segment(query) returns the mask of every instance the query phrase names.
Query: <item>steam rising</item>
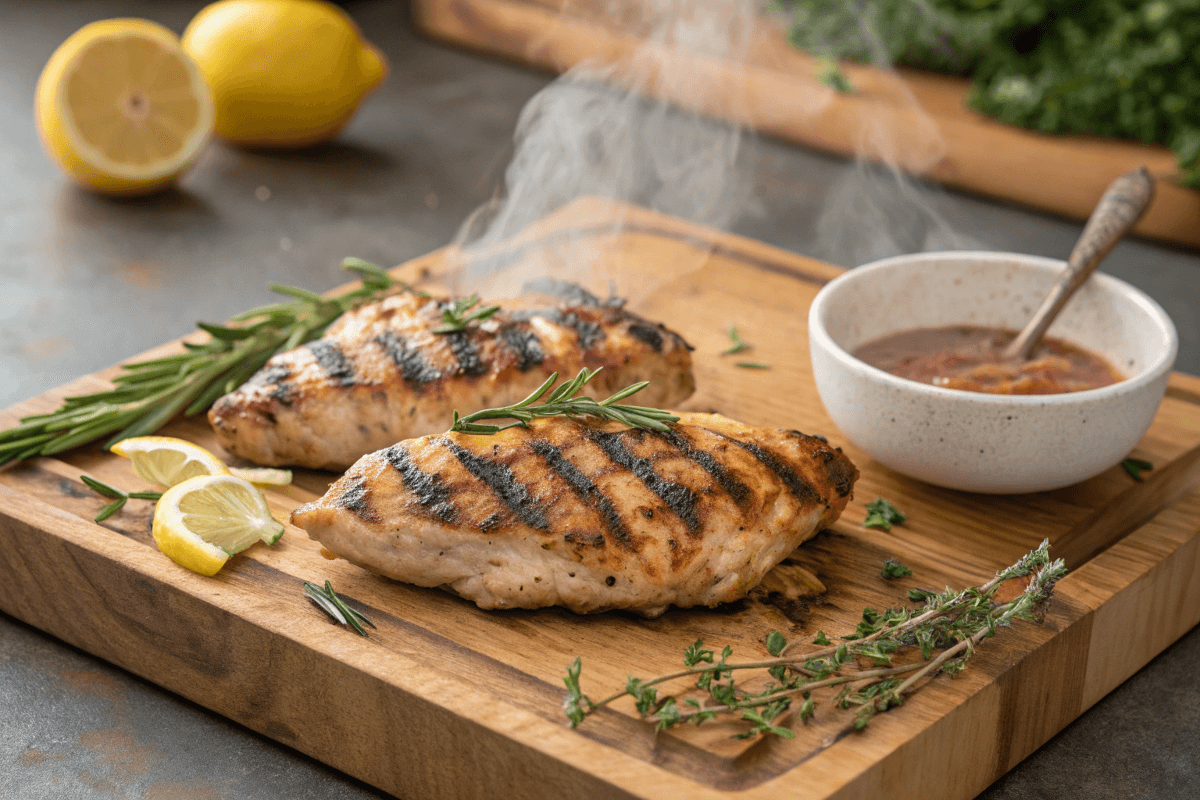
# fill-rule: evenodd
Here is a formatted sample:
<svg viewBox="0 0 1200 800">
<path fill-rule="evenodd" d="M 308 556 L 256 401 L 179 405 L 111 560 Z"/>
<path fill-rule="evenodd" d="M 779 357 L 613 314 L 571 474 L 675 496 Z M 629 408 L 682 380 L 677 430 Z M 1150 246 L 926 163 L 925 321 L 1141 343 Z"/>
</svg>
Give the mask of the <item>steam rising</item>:
<svg viewBox="0 0 1200 800">
<path fill-rule="evenodd" d="M 586 233 L 598 246 L 582 248 L 568 237 L 555 248 L 533 248 L 514 262 L 499 264 L 488 256 L 539 221 L 579 198 L 595 196 L 634 204 L 728 231 L 754 199 L 750 167 L 752 137 L 730 119 L 751 123 L 746 86 L 720 63 L 746 63 L 761 25 L 758 0 L 607 0 L 587 5 L 587 17 L 616 21 L 644 44 L 625 57 L 606 63 L 586 61 L 562 75 L 530 100 L 522 112 L 514 135 L 514 153 L 498 196 L 471 215 L 460 230 L 454 249 L 459 289 L 475 292 L 498 266 L 505 267 L 504 287 L 513 292 L 529 278 L 547 274 L 588 284 L 594 289 L 605 286 L 601 239 L 616 240 L 621 226 Z M 832 187 L 816 225 L 816 254 L 848 266 L 895 253 L 966 245 L 898 169 L 864 168 L 861 162 Z M 870 120 L 860 128 L 859 156 L 912 169 L 941 158 L 941 139 L 933 123 L 913 102 L 903 118 Z M 795 95 L 778 99 L 789 113 L 818 114 L 834 95 L 820 85 L 797 88 Z M 897 153 L 896 125 L 911 126 L 905 141 L 919 141 L 919 152 Z M 699 252 L 696 263 L 668 267 L 675 276 L 702 265 L 704 254 Z M 614 33 L 613 53 L 628 40 Z"/>
</svg>

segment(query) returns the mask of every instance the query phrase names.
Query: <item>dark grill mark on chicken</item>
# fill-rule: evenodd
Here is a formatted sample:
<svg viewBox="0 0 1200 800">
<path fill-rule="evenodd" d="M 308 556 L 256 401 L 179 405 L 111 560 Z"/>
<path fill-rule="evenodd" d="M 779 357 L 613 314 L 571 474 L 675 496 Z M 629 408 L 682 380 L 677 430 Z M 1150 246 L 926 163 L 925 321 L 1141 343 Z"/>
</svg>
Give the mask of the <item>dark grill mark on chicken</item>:
<svg viewBox="0 0 1200 800">
<path fill-rule="evenodd" d="M 636 338 L 648 344 L 651 348 L 657 352 L 661 352 L 663 345 L 663 337 L 661 332 L 653 326 L 636 323 L 629 326 L 629 333 Z"/>
<path fill-rule="evenodd" d="M 597 297 L 578 284 L 549 277 L 543 277 L 526 282 L 521 289 L 523 294 L 536 293 L 556 297 L 570 305 L 599 307 L 604 304 Z"/>
<path fill-rule="evenodd" d="M 585 319 L 575 313 L 566 313 L 556 308 L 546 308 L 531 311 L 519 312 L 513 315 L 516 319 L 525 321 L 534 317 L 542 317 L 558 325 L 572 328 L 578 336 L 580 348 L 587 350 L 606 337 L 603 327 L 596 322 Z"/>
<path fill-rule="evenodd" d="M 424 389 L 427 384 L 438 380 L 441 376 L 440 371 L 426 360 L 420 351 L 412 346 L 393 331 L 387 330 L 375 337 L 375 341 L 382 347 L 401 372 L 401 377 L 411 386 L 419 391 Z"/>
<path fill-rule="evenodd" d="M 723 437 L 754 455 L 762 464 L 779 476 L 801 503 L 824 503 L 825 501 L 817 492 L 788 466 L 776 457 L 773 453 L 754 443 L 742 441 L 732 437 Z"/>
<path fill-rule="evenodd" d="M 502 329 L 500 335 L 507 348 L 517 356 L 517 368 L 523 372 L 539 365 L 544 361 L 545 354 L 537 337 L 533 332 L 513 326 Z"/>
<path fill-rule="evenodd" d="M 352 386 L 356 384 L 354 368 L 337 343 L 327 339 L 319 339 L 307 345 L 313 354 L 318 364 L 327 376 L 343 387 Z"/>
<path fill-rule="evenodd" d="M 335 501 L 336 505 L 348 511 L 365 520 L 372 522 L 377 522 L 381 519 L 371 506 L 369 500 L 370 491 L 364 478 L 360 476 L 355 479 L 351 480 Z"/>
<path fill-rule="evenodd" d="M 282 405 L 286 407 L 292 405 L 295 393 L 295 388 L 293 384 L 286 382 L 280 382 L 272 388 L 268 396 Z"/>
<path fill-rule="evenodd" d="M 285 365 L 274 365 L 264 369 L 259 375 L 264 385 L 271 385 L 281 383 L 291 376 L 291 369 Z"/>
<path fill-rule="evenodd" d="M 633 473 L 645 486 L 662 500 L 685 524 L 691 533 L 697 532 L 701 524 L 696 513 L 697 496 L 690 488 L 663 478 L 654 472 L 650 461 L 633 455 L 624 446 L 622 433 L 604 433 L 589 428 L 586 435 L 598 444 L 605 453 L 616 465 Z"/>
<path fill-rule="evenodd" d="M 444 334 L 451 350 L 458 363 L 457 373 L 470 377 L 477 377 L 487 372 L 488 368 L 480 358 L 478 347 L 471 337 L 470 331 L 464 330 Z"/>
<path fill-rule="evenodd" d="M 444 437 L 442 441 L 470 473 L 492 490 L 505 506 L 525 524 L 537 529 L 544 530 L 548 527 L 544 515 L 531 498 L 526 487 L 517 480 L 508 466 L 471 453 L 452 440 Z"/>
<path fill-rule="evenodd" d="M 749 487 L 737 478 L 709 452 L 696 448 L 688 437 L 677 430 L 657 434 L 678 450 L 685 457 L 701 466 L 730 496 L 738 506 L 744 507 L 751 494 Z"/>
<path fill-rule="evenodd" d="M 425 473 L 414 465 L 406 448 L 400 445 L 396 445 L 383 451 L 383 456 L 399 473 L 406 488 L 416 496 L 420 505 L 428 510 L 438 520 L 447 524 L 455 522 L 457 511 L 451 501 L 453 491 L 443 483 L 439 475 Z"/>
<path fill-rule="evenodd" d="M 576 493 L 588 506 L 596 511 L 608 532 L 623 549 L 635 551 L 633 541 L 619 513 L 611 501 L 599 489 L 595 483 L 564 458 L 560 449 L 546 440 L 536 439 L 530 442 L 531 449 L 545 460 L 551 470 L 569 484 Z M 596 546 L 603 546 L 603 535 L 595 534 L 600 539 L 600 543 L 591 542 Z M 572 541 L 572 534 L 567 534 L 566 541 Z"/>
</svg>

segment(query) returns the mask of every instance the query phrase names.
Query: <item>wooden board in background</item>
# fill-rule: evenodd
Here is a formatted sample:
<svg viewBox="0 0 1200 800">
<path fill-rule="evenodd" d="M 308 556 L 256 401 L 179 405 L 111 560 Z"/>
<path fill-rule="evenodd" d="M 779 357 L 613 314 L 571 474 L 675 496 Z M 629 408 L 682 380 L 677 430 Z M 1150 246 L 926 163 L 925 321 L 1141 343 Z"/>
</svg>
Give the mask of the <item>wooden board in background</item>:
<svg viewBox="0 0 1200 800">
<path fill-rule="evenodd" d="M 582 618 L 560 610 L 485 612 L 451 595 L 385 580 L 342 561 L 327 561 L 302 531 L 291 528 L 275 548 L 252 547 L 211 579 L 182 570 L 157 552 L 149 533 L 151 504 L 137 502 L 99 526 L 90 520 L 104 502 L 78 480 L 84 472 L 129 490 L 143 487 L 127 461 L 90 447 L 0 470 L 0 610 L 343 771 L 405 798 L 719 797 L 968 798 L 982 790 L 1200 620 L 1200 492 L 1190 491 L 1200 472 L 1200 380 L 1176 375 L 1153 426 L 1136 452 L 1157 465 L 1141 485 L 1117 468 L 1070 489 L 1030 496 L 984 497 L 938 489 L 898 476 L 847 446 L 863 477 L 842 520 L 795 552 L 783 569 L 813 573 L 828 592 L 792 603 L 768 596 L 715 609 L 673 610 L 653 621 L 615 612 Z M 743 658 L 762 657 L 765 634 L 775 628 L 797 638 L 853 630 L 863 607 L 901 604 L 906 588 L 974 585 L 1048 538 L 1057 542 L 1108 526 L 1123 519 L 1110 533 L 1134 532 L 1087 561 L 1077 545 L 1062 548 L 1081 564 L 1061 583 L 1043 626 L 1021 623 L 985 643 L 965 674 L 934 680 L 902 707 L 875 720 L 865 732 L 823 744 L 845 718 L 826 701 L 809 727 L 794 720 L 796 739 L 732 740 L 728 723 L 656 733 L 623 704 L 570 730 L 561 712 L 565 666 L 582 655 L 584 690 L 596 698 L 623 687 L 627 674 L 650 676 L 678 669 L 683 648 L 698 638 Z M 650 212 L 583 200 L 534 226 L 522 240 L 490 253 L 477 288 L 516 287 L 533 265 L 577 278 L 580 263 L 595 266 L 587 286 L 604 294 L 610 279 L 633 295 L 633 309 L 677 329 L 694 344 L 698 390 L 688 409 L 717 409 L 751 423 L 823 432 L 842 445 L 811 384 L 805 311 L 820 286 L 839 272 L 828 265 Z M 301 581 L 328 579 L 380 625 L 365 639 L 333 624 L 302 597 Z M 278 517 L 321 493 L 335 475 L 301 471 L 292 487 L 267 493 Z M 0 424 L 55 407 L 63 395 L 105 386 L 111 369 L 5 411 Z M 728 323 L 735 323 L 770 371 L 740 370 L 722 356 Z M 893 500 L 910 518 L 890 532 L 863 529 L 864 503 L 879 495 Z M 397 275 L 435 287 L 446 264 L 437 252 L 397 270 Z M 220 451 L 203 418 L 176 421 L 164 431 Z M 887 582 L 878 573 L 887 556 L 913 567 L 912 577 Z"/>
<path fill-rule="evenodd" d="M 818 62 L 790 45 L 781 26 L 763 18 L 743 63 L 660 45 L 648 45 L 636 4 L 617 14 L 611 0 L 413 0 L 413 15 L 418 28 L 433 38 L 559 73 L 589 58 L 618 66 L 609 79 L 704 113 L 742 123 L 773 136 L 832 153 L 894 163 L 920 177 L 1076 219 L 1086 219 L 1106 187 L 1115 177 L 1143 165 L 1160 178 L 1156 200 L 1134 230 L 1141 235 L 1200 248 L 1200 190 L 1187 188 L 1171 178 L 1179 173 L 1174 155 L 1168 148 L 1110 139 L 1042 134 L 1002 124 L 967 109 L 963 102 L 970 84 L 965 79 L 906 69 L 894 73 L 848 62 L 842 66 L 857 91 L 843 96 L 818 81 Z M 632 74 L 623 65 L 637 51 L 657 74 Z"/>
</svg>

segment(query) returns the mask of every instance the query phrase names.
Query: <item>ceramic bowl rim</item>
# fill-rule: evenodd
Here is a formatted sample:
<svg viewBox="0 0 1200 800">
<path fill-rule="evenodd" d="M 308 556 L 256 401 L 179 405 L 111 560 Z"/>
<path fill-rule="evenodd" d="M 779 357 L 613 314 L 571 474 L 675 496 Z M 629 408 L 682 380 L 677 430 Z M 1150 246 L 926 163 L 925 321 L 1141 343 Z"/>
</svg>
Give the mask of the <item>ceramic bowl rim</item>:
<svg viewBox="0 0 1200 800">
<path fill-rule="evenodd" d="M 1064 261 L 1041 256 L 995 251 L 967 251 L 963 250 L 905 254 L 877 260 L 847 271 L 828 283 L 819 291 L 810 308 L 808 323 L 811 344 L 818 343 L 845 367 L 898 390 L 946 400 L 955 399 L 989 405 L 1041 406 L 1079 404 L 1098 401 L 1136 391 L 1158 379 L 1173 367 L 1178 351 L 1178 333 L 1171 318 L 1155 300 L 1141 290 L 1114 276 L 1098 272 L 1089 277 L 1110 292 L 1124 295 L 1143 308 L 1166 335 L 1167 345 L 1157 357 L 1138 373 L 1114 384 L 1082 391 L 1057 394 L 1029 395 L 993 394 L 934 386 L 893 375 L 858 359 L 836 343 L 824 325 L 830 301 L 839 289 L 857 281 L 868 280 L 873 274 L 911 266 L 918 262 L 959 261 L 1012 261 L 1039 269 L 1059 271 L 1066 265 Z"/>
</svg>

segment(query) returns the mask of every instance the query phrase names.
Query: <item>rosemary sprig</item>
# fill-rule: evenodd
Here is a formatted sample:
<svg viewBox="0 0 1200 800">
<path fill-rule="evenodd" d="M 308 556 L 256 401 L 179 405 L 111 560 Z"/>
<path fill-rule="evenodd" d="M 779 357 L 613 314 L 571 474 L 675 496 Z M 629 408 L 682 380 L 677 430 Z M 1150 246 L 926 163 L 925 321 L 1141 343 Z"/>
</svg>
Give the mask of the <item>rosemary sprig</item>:
<svg viewBox="0 0 1200 800">
<path fill-rule="evenodd" d="M 732 343 L 730 347 L 722 351 L 720 355 L 726 355 L 739 353 L 751 348 L 751 345 L 747 344 L 741 337 L 739 332 L 736 326 L 730 325 L 728 333 Z"/>
<path fill-rule="evenodd" d="M 233 317 L 235 327 L 197 323 L 211 338 L 202 344 L 184 343 L 185 352 L 125 365 L 110 390 L 66 398 L 58 411 L 23 418 L 19 426 L 0 432 L 0 463 L 57 453 L 114 434 L 105 447 L 125 438 L 153 433 L 180 412 L 190 415 L 204 411 L 220 396 L 234 390 L 254 374 L 273 355 L 318 337 L 344 312 L 385 295 L 397 282 L 377 266 L 356 258 L 346 258 L 341 266 L 362 277 L 362 286 L 331 299 L 291 286 L 272 285 L 272 290 L 294 299 L 253 309 Z"/>
<path fill-rule="evenodd" d="M 594 702 L 580 689 L 581 660 L 577 658 L 567 669 L 564 712 L 574 727 L 590 714 L 624 696 L 633 696 L 640 716 L 661 729 L 684 723 L 698 724 L 721 715 L 736 715 L 752 725 L 741 737 L 765 734 L 792 736 L 792 731 L 773 723 L 798 698 L 803 698 L 798 717 L 806 725 L 816 711 L 815 690 L 841 687 L 833 701 L 837 707 L 858 709 L 847 729 L 863 729 L 874 715 L 900 705 L 922 680 L 940 673 L 955 674 L 965 668 L 979 643 L 1018 619 L 1040 622 L 1056 583 L 1067 573 L 1062 560 L 1050 561 L 1047 541 L 986 583 L 961 591 L 923 592 L 924 608 L 891 607 L 882 613 L 867 607 L 855 632 L 841 637 L 841 644 L 834 644 L 820 631 L 813 643 L 827 646 L 802 655 L 788 656 L 788 650 L 801 642 L 790 643 L 776 630 L 767 635 L 766 646 L 771 658 L 751 662 L 729 663 L 732 649 L 726 646 L 718 657 L 698 640 L 685 650 L 683 671 L 650 679 L 629 678 L 623 691 Z M 705 699 L 683 698 L 682 707 L 676 694 L 659 699 L 657 685 L 680 678 L 694 679 L 693 687 Z M 766 670 L 775 681 L 759 692 L 745 691 L 733 678 L 735 670 Z M 1007 580 L 1032 576 L 1022 594 L 1008 602 L 996 602 L 997 589 Z M 914 663 L 892 665 L 893 653 L 918 647 L 922 659 Z"/>
<path fill-rule="evenodd" d="M 162 493 L 153 491 L 139 492 L 125 492 L 86 475 L 81 475 L 80 479 L 92 490 L 105 497 L 114 498 L 112 502 L 102 508 L 94 518 L 95 522 L 99 523 L 109 518 L 123 507 L 129 499 L 155 500 L 161 499 Z"/>
<path fill-rule="evenodd" d="M 575 397 L 578 392 L 601 371 L 602 367 L 594 370 L 582 369 L 576 377 L 549 391 L 558 378 L 558 372 L 554 373 L 537 389 L 522 401 L 512 406 L 482 410 L 462 417 L 454 410 L 451 431 L 473 434 L 493 434 L 506 429 L 519 426 L 525 427 L 530 420 L 540 417 L 565 416 L 592 416 L 616 421 L 631 427 L 651 429 L 665 432 L 669 430 L 665 423 L 678 421 L 679 417 L 659 409 L 618 404 L 619 401 L 640 391 L 648 385 L 648 381 L 639 382 L 620 390 L 605 400 L 599 401 L 587 396 Z M 477 424 L 479 419 L 511 418 L 516 421 L 505 425 Z M 551 392 L 543 402 L 537 403 L 547 392 Z"/>
<path fill-rule="evenodd" d="M 369 618 L 347 605 L 334 591 L 329 580 L 325 580 L 323 587 L 307 581 L 303 585 L 305 594 L 307 598 L 336 621 L 344 626 L 351 626 L 360 636 L 369 636 L 361 623 L 365 623 L 375 630 L 375 625 Z"/>
<path fill-rule="evenodd" d="M 903 524 L 906 520 L 906 516 L 886 499 L 879 498 L 867 504 L 867 515 L 864 520 L 863 527 L 870 528 L 878 528 L 889 532 L 893 524 Z"/>
<path fill-rule="evenodd" d="M 433 330 L 434 333 L 449 333 L 464 330 L 470 322 L 486 319 L 496 313 L 500 308 L 496 305 L 486 306 L 468 314 L 466 313 L 479 302 L 478 294 L 472 294 L 471 296 L 454 300 L 451 305 L 442 312 L 443 321 L 447 324 Z"/>
</svg>

